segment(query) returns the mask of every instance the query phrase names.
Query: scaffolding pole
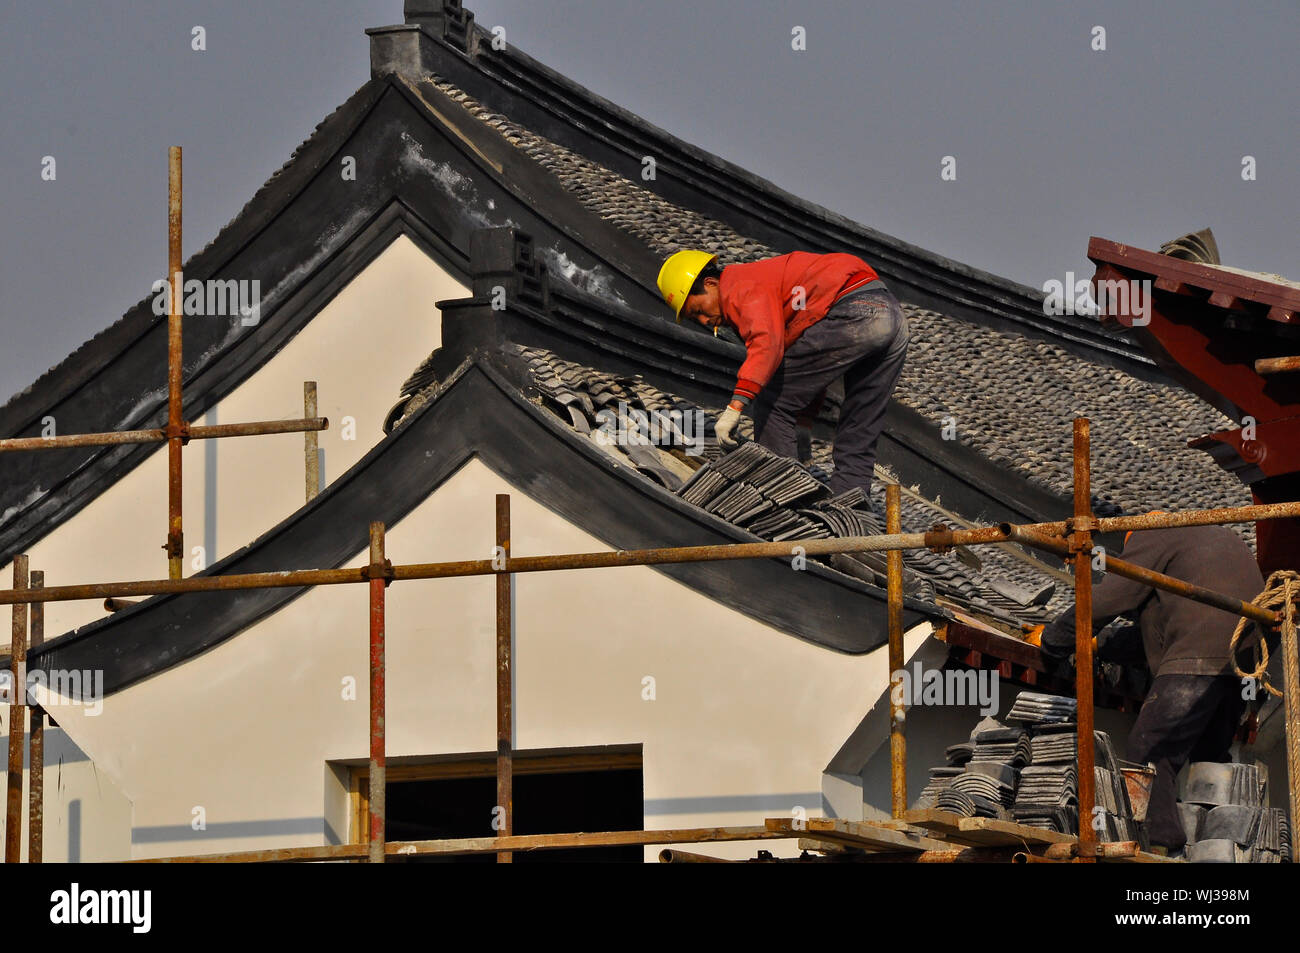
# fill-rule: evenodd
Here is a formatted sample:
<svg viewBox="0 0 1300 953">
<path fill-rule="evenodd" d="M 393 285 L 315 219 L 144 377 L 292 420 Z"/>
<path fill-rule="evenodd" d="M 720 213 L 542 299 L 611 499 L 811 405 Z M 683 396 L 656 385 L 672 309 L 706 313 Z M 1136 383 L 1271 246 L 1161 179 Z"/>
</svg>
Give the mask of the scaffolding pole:
<svg viewBox="0 0 1300 953">
<path fill-rule="evenodd" d="M 902 685 L 894 683 L 904 668 L 903 621 L 903 559 L 901 550 L 893 549 L 887 553 L 888 645 L 888 660 L 890 676 L 890 748 L 892 817 L 901 819 L 907 810 L 906 752 L 904 700 L 901 696 Z M 895 535 L 901 532 L 901 491 L 898 484 L 887 484 L 886 489 L 886 532 Z"/>
<path fill-rule="evenodd" d="M 44 757 L 44 731 L 45 713 L 40 705 L 31 705 L 30 710 L 28 858 L 29 863 L 39 863 L 43 861 Z M 44 642 L 44 603 L 32 603 L 30 609 L 30 623 L 31 629 L 30 646 L 33 650 Z M 44 571 L 31 571 L 30 584 L 34 590 L 44 587 Z"/>
<path fill-rule="evenodd" d="M 79 447 L 161 443 L 170 441 L 165 428 L 41 437 L 13 438 L 0 440 L 0 452 L 60 449 Z M 304 417 L 306 418 L 212 425 L 185 425 L 186 441 L 193 440 L 303 432 L 314 438 L 314 432 L 328 429 L 328 418 Z"/>
<path fill-rule="evenodd" d="M 305 500 L 310 503 L 320 492 L 320 464 L 318 435 L 314 429 L 304 429 L 305 468 Z M 308 380 L 304 385 L 304 418 L 308 420 L 317 418 L 318 412 L 317 382 Z"/>
<path fill-rule="evenodd" d="M 1062 547 L 1069 556 L 1069 545 L 1036 534 L 1059 523 L 1003 524 L 969 530 L 952 530 L 768 543 L 743 543 L 518 557 L 510 556 L 506 565 L 510 573 L 537 572 L 734 560 L 768 557 L 788 558 L 801 553 L 806 556 L 897 550 L 932 549 L 1016 542 L 1031 546 Z M 348 584 L 368 581 L 367 566 L 326 570 L 289 570 L 259 573 L 199 576 L 178 580 L 148 580 L 0 590 L 0 604 L 107 599 L 181 593 Z M 399 565 L 391 568 L 391 580 L 450 578 L 498 574 L 502 568 L 490 559 Z M 1300 517 L 1300 502 L 1238 508 L 1239 516 L 1170 525 L 1197 525 Z M 1236 601 L 1221 593 L 1176 580 L 1180 587 L 1170 590 L 1191 599 L 1221 606 Z M 1280 614 L 1242 603 L 1242 610 L 1228 609 L 1272 625 L 1280 622 Z M 1124 567 L 1123 561 L 1108 556 L 1107 566 Z M 1143 525 L 1141 529 L 1164 527 Z"/>
<path fill-rule="evenodd" d="M 1185 598 L 1270 626 L 1277 625 L 1281 618 L 1276 612 L 1201 586 L 1139 566 L 1115 556 L 1105 555 L 1106 571 Z M 1069 544 L 1060 540 L 1038 534 L 1026 527 L 1004 524 L 1015 541 L 1068 559 L 1072 557 Z"/>
<path fill-rule="evenodd" d="M 187 435 L 182 408 L 183 336 L 181 303 L 183 291 L 182 260 L 182 148 L 174 145 L 169 150 L 168 246 L 169 309 L 168 320 L 168 421 L 166 429 L 168 448 L 168 530 L 165 548 L 168 556 L 169 578 L 177 580 L 182 578 L 183 539 L 182 496 L 182 447 Z"/>
<path fill-rule="evenodd" d="M 385 528 L 383 522 L 370 523 L 370 563 L 366 570 L 369 583 L 369 700 L 370 720 L 369 803 L 369 862 L 383 863 L 385 851 L 386 787 L 386 720 L 385 589 L 387 581 L 387 568 L 385 560 Z"/>
<path fill-rule="evenodd" d="M 513 653 L 512 648 L 513 630 L 512 583 L 511 574 L 505 569 L 509 561 L 511 529 L 510 524 L 510 498 L 508 494 L 497 494 L 495 511 L 497 555 L 503 568 L 496 576 L 496 678 L 497 748 L 496 804 L 501 813 L 498 837 L 507 838 L 513 835 Z M 514 855 L 507 850 L 497 853 L 498 863 L 511 863 Z"/>
<path fill-rule="evenodd" d="M 10 671 L 10 689 L 5 840 L 5 863 L 17 863 L 20 859 L 22 832 L 22 792 L 24 772 L 24 738 L 26 729 L 25 682 L 25 662 L 28 620 L 28 604 L 15 603 L 12 612 Z M 13 561 L 13 586 L 27 588 L 29 584 L 29 558 L 25 555 L 16 555 Z"/>
<path fill-rule="evenodd" d="M 1073 491 L 1074 513 L 1070 544 L 1075 570 L 1076 680 L 1077 779 L 1079 859 L 1083 862 L 1095 862 L 1097 838 L 1094 827 L 1095 785 L 1092 614 L 1090 468 L 1090 427 L 1087 418 L 1075 418 L 1073 432 Z"/>
</svg>

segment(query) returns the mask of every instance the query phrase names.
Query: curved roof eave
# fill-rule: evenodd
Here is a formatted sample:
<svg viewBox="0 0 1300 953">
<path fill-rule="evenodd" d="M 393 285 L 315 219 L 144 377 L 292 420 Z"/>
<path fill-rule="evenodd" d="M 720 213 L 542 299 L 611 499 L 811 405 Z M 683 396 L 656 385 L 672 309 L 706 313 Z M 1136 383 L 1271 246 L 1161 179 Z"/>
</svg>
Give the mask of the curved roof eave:
<svg viewBox="0 0 1300 953">
<path fill-rule="evenodd" d="M 754 541 L 758 538 L 690 505 L 638 475 L 629 472 L 526 397 L 513 380 L 520 372 L 506 369 L 506 357 L 488 358 L 481 352 L 466 360 L 437 393 L 319 496 L 252 543 L 198 575 L 209 576 L 303 568 L 335 568 L 365 549 L 369 522 L 398 523 L 475 455 L 524 493 L 619 550 Z M 158 596 L 60 637 L 29 653 L 29 670 L 104 670 L 104 692 L 116 692 L 221 644 L 305 593 L 307 588 L 278 588 Z M 852 655 L 868 652 L 887 641 L 884 591 L 811 561 L 805 571 L 794 573 L 783 559 L 668 565 L 654 568 L 751 617 L 811 643 Z M 906 599 L 906 626 L 946 615 L 936 606 Z"/>
</svg>

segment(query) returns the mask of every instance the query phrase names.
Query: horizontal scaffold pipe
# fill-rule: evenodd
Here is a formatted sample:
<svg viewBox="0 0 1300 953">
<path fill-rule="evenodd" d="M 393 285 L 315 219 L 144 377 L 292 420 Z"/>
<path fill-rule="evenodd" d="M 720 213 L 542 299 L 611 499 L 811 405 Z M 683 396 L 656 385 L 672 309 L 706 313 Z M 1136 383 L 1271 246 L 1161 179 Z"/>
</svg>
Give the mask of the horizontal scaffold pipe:
<svg viewBox="0 0 1300 953">
<path fill-rule="evenodd" d="M 1111 555 L 1105 555 L 1105 572 L 1120 576 L 1271 626 L 1281 622 L 1279 614 L 1233 597 L 1180 579 L 1145 568 Z M 1026 528 L 1003 524 L 1015 541 L 1067 558 L 1071 555 L 1069 544 L 1060 539 L 1037 534 Z"/>
<path fill-rule="evenodd" d="M 1022 525 L 1006 524 L 970 529 L 774 542 L 743 543 L 539 556 L 511 556 L 500 562 L 487 559 L 393 566 L 389 579 L 406 580 L 491 575 L 504 571 L 514 573 L 785 557 L 940 548 L 1014 542 L 1031 546 L 1068 529 L 1067 521 Z M 202 592 L 362 583 L 369 580 L 368 566 L 327 570 L 289 570 L 264 573 L 193 577 L 186 579 L 104 583 L 28 589 L 0 590 L 0 605 Z M 1094 531 L 1101 532 L 1254 521 L 1300 517 L 1300 502 L 1094 520 Z M 1066 543 L 1054 540 L 1054 553 Z M 1250 612 L 1237 613 L 1259 618 Z"/>
<path fill-rule="evenodd" d="M 167 428 L 39 437 L 0 439 L 0 452 L 7 452 L 131 444 L 164 443 L 168 438 Z M 317 417 L 284 420 L 212 425 L 194 425 L 186 427 L 181 435 L 184 440 L 211 439 L 231 437 L 321 431 L 328 430 L 328 418 Z"/>
</svg>

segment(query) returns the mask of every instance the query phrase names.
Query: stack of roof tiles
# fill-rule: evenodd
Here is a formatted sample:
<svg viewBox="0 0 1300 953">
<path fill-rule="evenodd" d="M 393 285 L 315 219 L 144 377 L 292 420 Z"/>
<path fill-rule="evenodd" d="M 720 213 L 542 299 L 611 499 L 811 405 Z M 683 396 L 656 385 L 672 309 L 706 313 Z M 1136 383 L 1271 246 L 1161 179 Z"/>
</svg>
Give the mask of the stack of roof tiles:
<svg viewBox="0 0 1300 953">
<path fill-rule="evenodd" d="M 1030 826 L 1066 833 L 1077 833 L 1078 822 L 1075 723 L 1055 719 L 1062 714 L 1073 718 L 1073 699 L 1022 691 L 1013 704 L 1008 720 L 1018 720 L 1027 727 L 1006 726 L 989 717 L 978 723 L 969 740 L 946 749 L 947 766 L 932 769 L 930 779 L 915 806 L 932 807 L 966 816 L 987 816 L 1011 820 Z M 1107 732 L 1096 731 L 1097 780 L 1099 838 L 1105 842 L 1138 839 L 1119 766 Z"/>
<path fill-rule="evenodd" d="M 798 509 L 796 504 L 814 504 L 829 497 L 829 489 L 794 460 L 776 455 L 751 441 L 711 463 L 704 464 L 678 493 L 682 498 L 758 535 L 774 541 L 831 537 L 835 528 L 851 530 L 837 535 L 861 535 L 866 531 L 863 523 L 854 518 L 837 525 L 821 518 L 814 510 Z"/>
<path fill-rule="evenodd" d="M 1187 840 L 1186 857 L 1193 863 L 1290 863 L 1292 858 L 1290 826 L 1286 810 L 1268 807 L 1268 776 L 1260 765 L 1250 764 L 1198 762 L 1190 766 L 1184 799 L 1179 805 Z"/>
<path fill-rule="evenodd" d="M 1008 719 L 1033 724 L 1073 721 L 1077 712 L 1077 700 L 1073 698 L 1025 691 L 1018 695 L 1008 715 Z"/>
<path fill-rule="evenodd" d="M 1011 623 L 1044 620 L 1054 615 L 1056 588 L 1043 571 L 991 549 L 976 555 L 967 551 L 942 554 L 923 549 L 904 551 L 904 563 L 909 576 L 904 589 L 922 598 L 941 598 Z M 773 525 L 781 527 L 784 535 L 767 536 L 773 540 L 883 534 L 884 486 L 880 480 L 873 482 L 871 505 L 859 488 L 837 496 L 815 500 L 811 506 L 797 506 L 787 514 L 773 513 L 773 523 L 747 527 L 760 536 Z M 884 553 L 863 553 L 830 558 L 830 564 L 881 586 L 885 581 L 886 566 Z M 911 493 L 904 494 L 901 517 L 904 531 L 924 531 L 945 519 L 944 511 Z M 705 466 L 708 473 L 738 473 L 730 464 L 732 457 L 743 454 L 748 462 L 769 451 L 750 443 Z M 792 460 L 779 459 L 785 469 L 824 478 L 827 472 L 816 465 L 806 470 Z M 683 497 L 708 509 L 711 504 L 698 502 L 704 493 L 683 490 Z M 818 454 L 829 454 L 829 445 L 816 440 Z M 708 477 L 715 493 L 723 484 Z M 921 592 L 913 583 L 920 582 Z"/>
<path fill-rule="evenodd" d="M 1077 830 L 1076 725 L 1072 721 L 1076 708 L 1075 699 L 1023 691 L 1014 702 L 1008 718 L 1030 724 L 1031 761 L 1023 772 L 1012 814 L 1019 823 L 1062 832 L 1073 832 Z"/>
<path fill-rule="evenodd" d="M 1077 804 L 1077 774 L 1073 763 L 1052 765 L 1029 765 L 1022 771 L 1021 782 L 1012 811 L 1016 823 L 1061 832 L 1073 832 L 1077 830 L 1078 817 Z"/>
<path fill-rule="evenodd" d="M 727 453 L 721 450 L 712 431 L 717 415 L 649 384 L 639 377 L 617 376 L 563 359 L 548 349 L 510 345 L 527 363 L 543 404 L 573 428 L 632 469 L 679 495 L 684 500 L 767 540 L 782 541 L 883 534 L 884 489 L 880 480 L 873 484 L 871 501 L 858 487 L 833 497 L 824 482 L 828 471 L 817 462 L 808 468 L 750 441 Z M 943 554 L 917 549 L 904 553 L 906 594 L 929 602 L 938 599 L 1014 624 L 1046 621 L 1067 601 L 1045 570 L 988 546 L 977 555 L 967 550 Z M 830 566 L 883 587 L 887 565 L 883 552 L 833 556 L 826 559 Z M 924 531 L 948 517 L 942 509 L 909 490 L 903 494 L 902 520 L 905 531 Z M 627 414 L 662 423 L 659 442 L 611 442 L 610 432 L 636 432 Z M 829 464 L 830 444 L 814 441 L 815 457 Z M 747 419 L 740 430 L 742 438 L 750 433 Z"/>
</svg>

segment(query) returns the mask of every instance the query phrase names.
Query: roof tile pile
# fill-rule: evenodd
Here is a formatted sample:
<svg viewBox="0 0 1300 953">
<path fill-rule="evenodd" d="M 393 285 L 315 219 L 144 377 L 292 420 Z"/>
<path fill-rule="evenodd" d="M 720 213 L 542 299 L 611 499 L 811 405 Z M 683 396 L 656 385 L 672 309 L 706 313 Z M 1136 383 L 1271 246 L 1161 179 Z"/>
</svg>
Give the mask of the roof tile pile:
<svg viewBox="0 0 1300 953">
<path fill-rule="evenodd" d="M 810 469 L 750 441 L 725 454 L 718 448 L 713 430 L 717 415 L 634 377 L 619 377 L 565 360 L 547 349 L 510 345 L 525 360 L 545 406 L 574 429 L 633 470 L 680 496 L 685 501 L 772 542 L 883 534 L 884 487 L 874 484 L 870 506 L 860 488 L 832 497 L 819 467 Z M 1026 561 L 986 546 L 977 557 L 969 552 L 940 554 L 925 550 L 905 551 L 905 594 L 928 601 L 941 600 L 1014 626 L 1050 619 L 1068 592 L 1058 598 L 1053 577 Z M 840 554 L 825 559 L 834 568 L 883 587 L 886 581 L 885 553 Z M 911 491 L 903 497 L 902 520 L 904 531 L 925 531 L 944 518 L 943 511 Z M 610 439 L 613 434 L 651 434 L 644 443 Z M 817 456 L 829 455 L 829 447 L 818 441 Z"/>
<path fill-rule="evenodd" d="M 1257 764 L 1198 762 L 1190 766 L 1184 798 L 1179 806 L 1187 839 L 1186 857 L 1194 863 L 1290 863 L 1292 858 L 1290 826 L 1285 809 L 1268 807 L 1268 784 L 1266 772 Z"/>
<path fill-rule="evenodd" d="M 1008 714 L 1008 719 L 1033 724 L 1060 722 L 1073 722 L 1077 712 L 1077 698 L 1025 691 L 1019 694 Z"/>
<path fill-rule="evenodd" d="M 947 765 L 931 769 L 931 777 L 915 806 L 919 808 L 933 807 L 965 816 L 988 816 L 1064 833 L 1077 833 L 1078 817 L 1076 759 L 1076 726 L 1073 722 L 1056 720 L 1058 715 L 1073 717 L 1074 699 L 1023 691 L 1016 699 L 1007 719 L 1022 721 L 1027 727 L 1008 726 L 988 717 L 976 724 L 969 741 L 946 748 Z M 1103 808 L 1098 835 L 1102 841 L 1135 840 L 1137 833 L 1116 757 L 1107 732 L 1096 731 L 1097 803 Z"/>
</svg>

